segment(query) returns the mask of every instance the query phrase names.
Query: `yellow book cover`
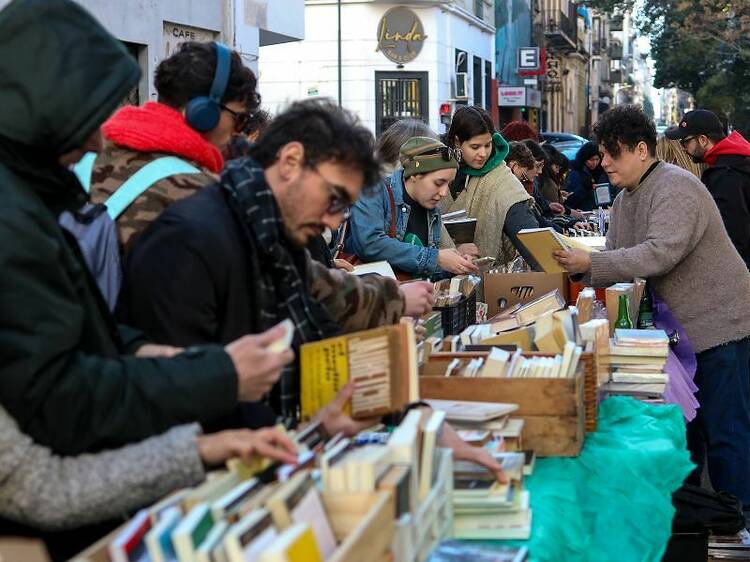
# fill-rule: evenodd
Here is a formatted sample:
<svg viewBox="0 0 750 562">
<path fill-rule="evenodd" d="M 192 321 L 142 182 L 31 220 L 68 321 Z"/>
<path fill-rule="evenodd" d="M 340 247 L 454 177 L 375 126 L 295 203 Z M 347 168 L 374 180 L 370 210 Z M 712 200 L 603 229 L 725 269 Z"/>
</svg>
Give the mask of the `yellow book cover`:
<svg viewBox="0 0 750 562">
<path fill-rule="evenodd" d="M 300 523 L 286 529 L 282 534 L 277 537 L 271 545 L 262 552 L 259 558 L 260 562 L 324 562 L 317 545 L 313 532 L 309 525 Z"/>
<path fill-rule="evenodd" d="M 524 229 L 518 232 L 518 239 L 526 248 L 546 273 L 567 273 L 553 257 L 553 252 L 558 250 L 577 249 L 583 250 L 589 252 L 595 252 L 599 250 L 579 241 L 575 238 L 568 237 L 560 234 L 551 228 L 538 228 L 536 229 Z"/>
<path fill-rule="evenodd" d="M 418 399 L 416 343 L 412 324 L 397 324 L 319 341 L 301 346 L 300 357 L 302 419 L 309 419 L 334 399 L 339 390 L 351 380 L 355 381 L 355 391 L 347 411 L 354 418 L 364 418 L 378 416 L 401 410 L 406 404 Z"/>
</svg>

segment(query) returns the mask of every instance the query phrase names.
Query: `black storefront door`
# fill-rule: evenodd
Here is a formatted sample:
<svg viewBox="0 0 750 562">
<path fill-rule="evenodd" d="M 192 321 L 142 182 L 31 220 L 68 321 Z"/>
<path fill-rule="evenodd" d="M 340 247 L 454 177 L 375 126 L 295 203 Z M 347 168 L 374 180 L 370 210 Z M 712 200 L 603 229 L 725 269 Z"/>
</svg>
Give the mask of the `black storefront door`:
<svg viewBox="0 0 750 562">
<path fill-rule="evenodd" d="M 378 136 L 396 121 L 406 118 L 414 118 L 429 122 L 428 107 L 428 72 L 379 72 L 375 71 L 376 99 L 376 129 Z"/>
</svg>

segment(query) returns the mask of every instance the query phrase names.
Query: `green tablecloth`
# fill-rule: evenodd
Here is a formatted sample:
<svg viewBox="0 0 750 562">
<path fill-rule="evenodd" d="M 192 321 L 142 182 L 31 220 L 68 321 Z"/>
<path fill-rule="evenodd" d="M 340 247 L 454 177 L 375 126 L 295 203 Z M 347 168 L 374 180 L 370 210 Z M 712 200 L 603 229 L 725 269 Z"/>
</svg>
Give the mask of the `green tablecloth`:
<svg viewBox="0 0 750 562">
<path fill-rule="evenodd" d="M 522 543 L 510 542 L 506 544 L 525 544 L 529 547 L 531 559 L 536 562 L 658 562 L 662 557 L 671 533 L 671 524 L 674 512 L 670 497 L 680 486 L 693 467 L 686 449 L 685 426 L 683 415 L 677 406 L 648 405 L 628 397 L 612 397 L 600 404 L 598 430 L 587 435 L 581 454 L 576 458 L 550 458 L 538 460 L 533 475 L 525 479 L 524 485 L 530 492 L 533 515 L 531 540 Z"/>
</svg>

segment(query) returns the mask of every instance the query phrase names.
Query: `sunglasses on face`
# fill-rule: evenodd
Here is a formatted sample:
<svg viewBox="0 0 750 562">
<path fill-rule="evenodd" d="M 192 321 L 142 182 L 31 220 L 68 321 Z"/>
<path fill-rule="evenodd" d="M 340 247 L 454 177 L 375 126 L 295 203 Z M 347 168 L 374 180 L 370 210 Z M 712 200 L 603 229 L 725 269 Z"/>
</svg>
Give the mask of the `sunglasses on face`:
<svg viewBox="0 0 750 562">
<path fill-rule="evenodd" d="M 680 139 L 679 142 L 683 147 L 687 146 L 688 143 L 697 137 L 695 136 L 690 136 L 683 139 Z"/>
<path fill-rule="evenodd" d="M 237 112 L 232 110 L 226 106 L 222 104 L 220 105 L 221 109 L 229 113 L 233 117 L 234 121 L 234 131 L 237 133 L 241 133 L 244 129 L 248 122 L 250 115 L 248 112 Z"/>
<path fill-rule="evenodd" d="M 418 156 L 440 155 L 444 161 L 448 162 L 452 160 L 459 162 L 461 162 L 462 157 L 462 153 L 460 149 L 455 149 L 447 146 L 443 146 L 433 150 L 427 152 L 419 154 Z"/>
</svg>

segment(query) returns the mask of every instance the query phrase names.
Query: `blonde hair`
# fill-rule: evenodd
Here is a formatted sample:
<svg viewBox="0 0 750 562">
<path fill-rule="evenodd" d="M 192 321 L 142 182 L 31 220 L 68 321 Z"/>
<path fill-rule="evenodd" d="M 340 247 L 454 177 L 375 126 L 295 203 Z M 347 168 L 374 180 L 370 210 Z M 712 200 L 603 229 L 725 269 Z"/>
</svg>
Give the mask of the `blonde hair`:
<svg viewBox="0 0 750 562">
<path fill-rule="evenodd" d="M 683 149 L 679 142 L 680 141 L 667 139 L 664 135 L 657 140 L 656 153 L 657 159 L 676 165 L 692 173 L 700 178 L 706 165 L 694 163 L 689 155 Z"/>
</svg>

